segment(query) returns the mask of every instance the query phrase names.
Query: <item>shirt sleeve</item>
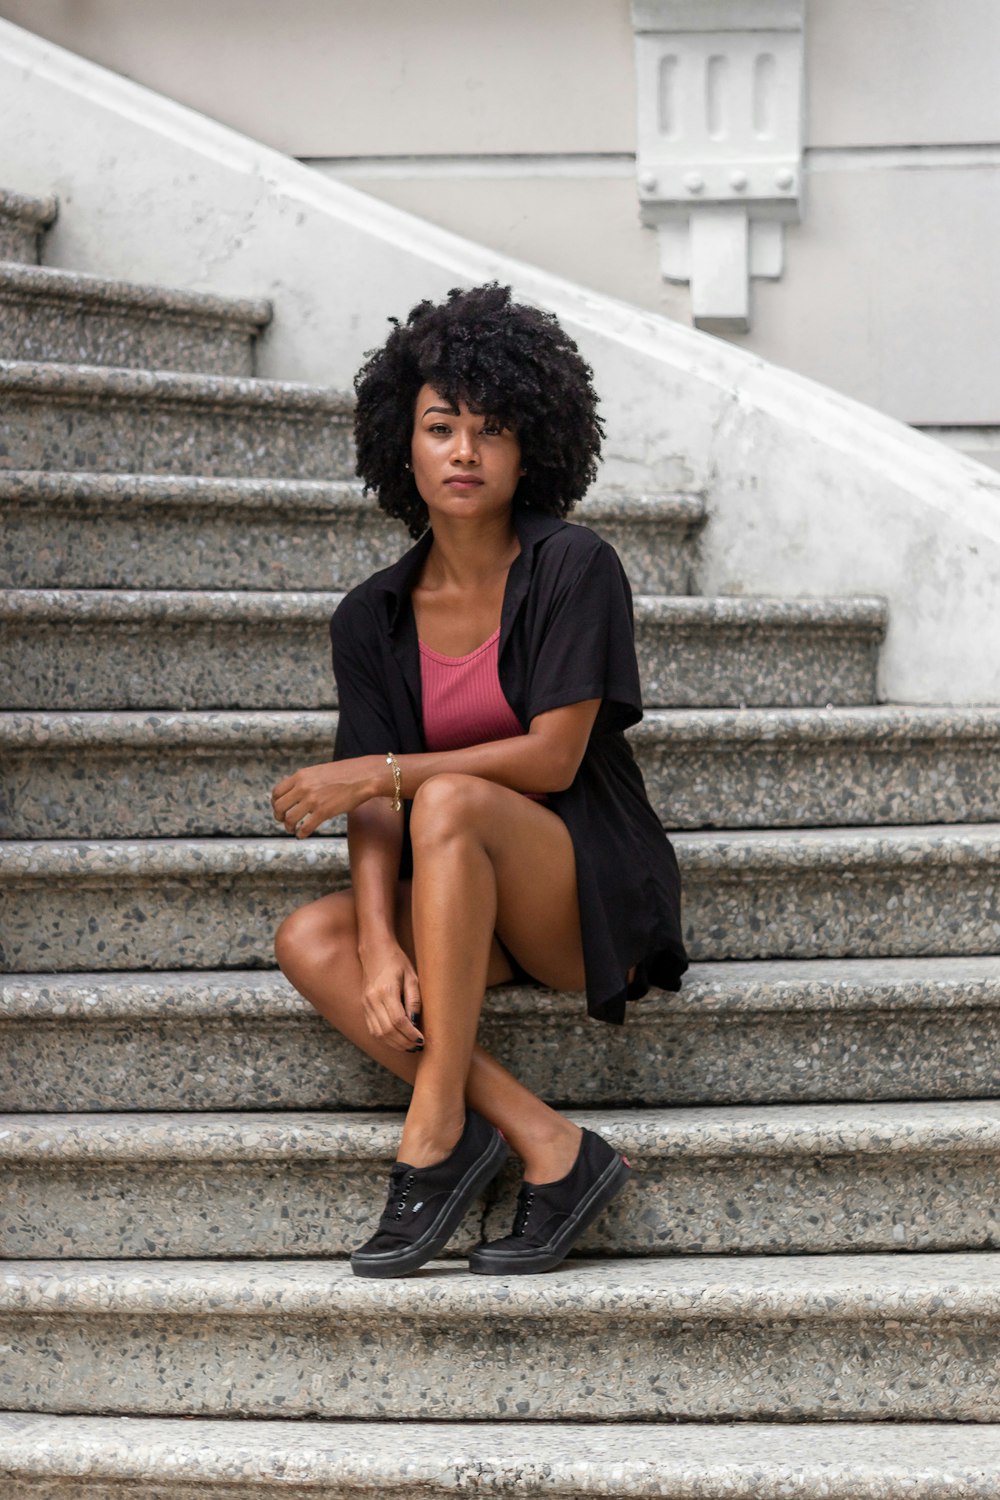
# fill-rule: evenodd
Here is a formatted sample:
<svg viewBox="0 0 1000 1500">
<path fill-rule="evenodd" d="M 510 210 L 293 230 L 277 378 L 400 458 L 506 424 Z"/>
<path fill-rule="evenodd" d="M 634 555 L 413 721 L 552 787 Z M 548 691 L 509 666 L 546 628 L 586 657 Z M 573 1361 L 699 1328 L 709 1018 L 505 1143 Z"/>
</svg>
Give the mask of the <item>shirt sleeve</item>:
<svg viewBox="0 0 1000 1500">
<path fill-rule="evenodd" d="M 635 652 L 631 588 L 615 549 L 602 539 L 570 576 L 556 583 L 534 644 L 526 699 L 529 722 L 536 715 L 580 700 L 601 698 L 600 728 L 622 730 L 642 718 L 641 688 Z"/>
<path fill-rule="evenodd" d="M 397 729 L 390 709 L 374 644 L 374 632 L 367 628 L 363 610 L 350 606 L 345 599 L 333 614 L 330 625 L 334 677 L 336 681 L 339 711 L 333 758 L 337 760 L 370 754 L 384 754 L 397 746 Z"/>
</svg>

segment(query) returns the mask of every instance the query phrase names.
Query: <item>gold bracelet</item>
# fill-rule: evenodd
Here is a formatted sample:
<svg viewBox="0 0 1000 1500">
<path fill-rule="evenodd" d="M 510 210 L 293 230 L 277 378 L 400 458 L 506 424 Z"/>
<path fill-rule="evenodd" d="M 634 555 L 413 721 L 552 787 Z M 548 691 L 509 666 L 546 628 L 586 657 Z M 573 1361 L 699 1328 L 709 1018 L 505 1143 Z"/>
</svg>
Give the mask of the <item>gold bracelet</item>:
<svg viewBox="0 0 1000 1500">
<path fill-rule="evenodd" d="M 394 786 L 394 792 L 392 802 L 392 811 L 397 812 L 401 811 L 402 804 L 401 799 L 401 771 L 394 754 L 390 751 L 386 755 L 386 763 L 392 767 Z"/>
</svg>

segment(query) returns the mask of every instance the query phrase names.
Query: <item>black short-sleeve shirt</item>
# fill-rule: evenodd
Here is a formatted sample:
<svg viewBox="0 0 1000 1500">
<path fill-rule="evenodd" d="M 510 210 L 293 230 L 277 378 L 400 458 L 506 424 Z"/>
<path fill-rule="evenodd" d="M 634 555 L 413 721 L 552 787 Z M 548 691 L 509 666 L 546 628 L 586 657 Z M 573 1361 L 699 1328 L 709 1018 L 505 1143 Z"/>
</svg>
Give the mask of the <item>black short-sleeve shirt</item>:
<svg viewBox="0 0 1000 1500">
<path fill-rule="evenodd" d="M 566 790 L 547 794 L 547 806 L 564 819 L 574 846 L 586 979 L 587 1012 L 613 1024 L 624 1021 L 626 1000 L 644 995 L 651 984 L 675 992 L 688 965 L 680 924 L 680 879 L 674 850 L 648 800 L 642 776 L 622 731 L 643 717 L 634 644 L 631 589 L 615 549 L 591 530 L 516 505 L 512 516 L 522 549 L 508 572 L 501 614 L 498 667 L 502 690 L 525 732 L 536 715 L 580 700 L 601 698 L 601 704 L 578 774 Z M 330 626 L 340 714 L 333 758 L 424 751 L 418 640 L 410 595 L 433 540 L 429 531 L 401 558 L 348 593 L 335 611 Z M 407 816 L 399 875 L 408 876 L 412 869 Z M 625 977 L 633 964 L 637 971 L 630 985 Z"/>
</svg>

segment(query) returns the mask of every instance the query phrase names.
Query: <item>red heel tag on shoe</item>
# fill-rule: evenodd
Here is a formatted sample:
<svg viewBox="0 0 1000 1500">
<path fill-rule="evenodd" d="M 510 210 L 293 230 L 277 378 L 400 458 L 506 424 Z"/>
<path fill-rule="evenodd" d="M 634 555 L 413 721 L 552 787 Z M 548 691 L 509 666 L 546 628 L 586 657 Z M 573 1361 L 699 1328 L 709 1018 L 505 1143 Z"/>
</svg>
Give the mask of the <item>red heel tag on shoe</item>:
<svg viewBox="0 0 1000 1500">
<path fill-rule="evenodd" d="M 631 1164 L 628 1158 L 623 1153 L 621 1158 L 624 1163 L 627 1167 L 631 1169 Z"/>
</svg>

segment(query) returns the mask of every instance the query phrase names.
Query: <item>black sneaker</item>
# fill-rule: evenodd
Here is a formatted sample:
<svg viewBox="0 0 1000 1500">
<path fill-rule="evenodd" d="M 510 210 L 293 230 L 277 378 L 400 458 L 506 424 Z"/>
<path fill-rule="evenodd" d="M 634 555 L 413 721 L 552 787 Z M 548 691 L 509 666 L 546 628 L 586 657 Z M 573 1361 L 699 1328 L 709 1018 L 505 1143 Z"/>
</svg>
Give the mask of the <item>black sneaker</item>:
<svg viewBox="0 0 1000 1500">
<path fill-rule="evenodd" d="M 389 1277 L 403 1275 L 419 1268 L 439 1252 L 457 1228 L 471 1202 L 500 1170 L 509 1151 L 502 1134 L 475 1111 L 468 1109 L 462 1137 L 448 1157 L 428 1167 L 416 1168 L 399 1161 L 391 1167 L 388 1200 L 375 1234 L 350 1257 L 353 1274 L 365 1277 Z"/>
<path fill-rule="evenodd" d="M 630 1174 L 630 1163 L 600 1137 L 585 1127 L 576 1162 L 568 1174 L 555 1182 L 540 1184 L 522 1183 L 518 1196 L 513 1229 L 507 1237 L 478 1246 L 470 1253 L 470 1271 L 483 1274 L 525 1274 L 548 1271 L 562 1262 L 575 1241 L 620 1190 Z"/>
</svg>

